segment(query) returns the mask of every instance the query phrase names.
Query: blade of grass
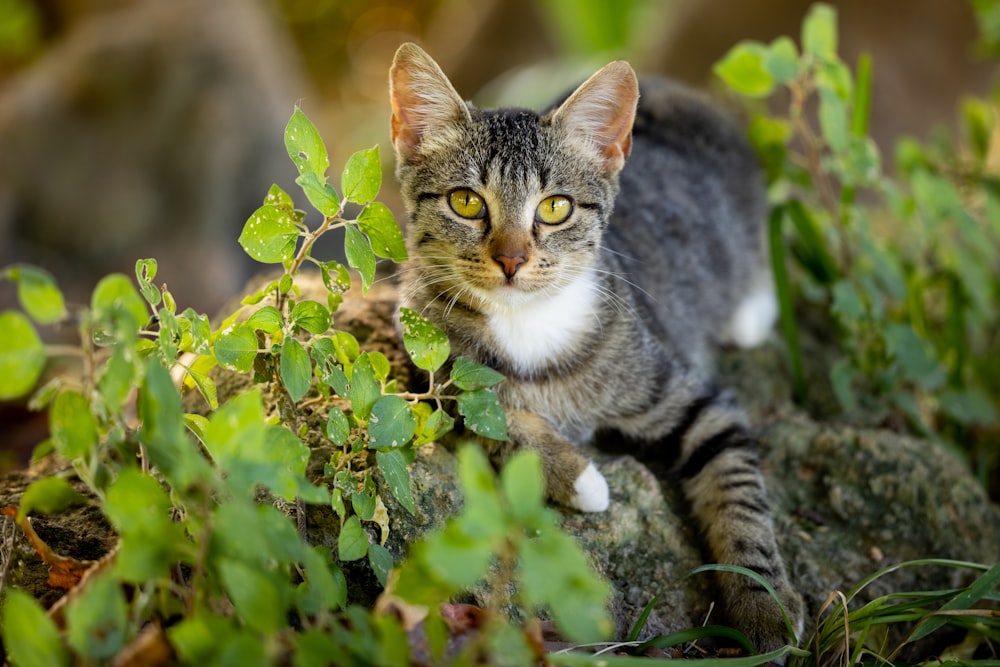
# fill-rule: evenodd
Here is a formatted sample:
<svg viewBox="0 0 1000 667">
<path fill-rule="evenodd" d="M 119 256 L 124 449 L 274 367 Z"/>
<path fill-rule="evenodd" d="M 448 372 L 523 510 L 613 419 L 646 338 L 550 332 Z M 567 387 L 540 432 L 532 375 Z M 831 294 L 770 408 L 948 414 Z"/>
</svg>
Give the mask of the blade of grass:
<svg viewBox="0 0 1000 667">
<path fill-rule="evenodd" d="M 626 641 L 631 642 L 637 641 L 640 634 L 647 621 L 650 614 L 653 608 L 658 601 L 661 595 L 659 592 L 650 601 L 645 607 L 640 615 L 632 627 L 627 637 Z"/>
<path fill-rule="evenodd" d="M 942 606 L 939 612 L 945 612 L 968 609 L 994 590 L 1000 585 L 1000 563 L 996 563 L 984 574 L 977 578 L 973 583 Z M 948 616 L 939 613 L 925 618 L 896 651 L 897 652 L 907 643 L 914 642 L 930 634 L 948 622 Z"/>
<path fill-rule="evenodd" d="M 546 655 L 547 664 L 571 667 L 677 667 L 677 660 L 673 659 L 622 656 L 592 655 L 568 653 L 551 653 Z M 790 646 L 786 646 L 764 654 L 735 658 L 706 659 L 697 661 L 698 667 L 755 667 L 779 660 L 788 655 L 807 657 L 808 653 Z"/>
<path fill-rule="evenodd" d="M 647 648 L 653 647 L 663 649 L 712 637 L 726 638 L 736 642 L 751 654 L 755 653 L 756 649 L 744 634 L 730 627 L 713 625 L 694 628 L 651 639 L 638 646 L 633 652 L 637 655 L 642 655 Z"/>
<path fill-rule="evenodd" d="M 786 207 L 779 205 L 772 210 L 769 221 L 769 242 L 773 273 L 779 306 L 780 327 L 788 350 L 790 370 L 795 401 L 800 403 L 806 399 L 806 387 L 801 350 L 794 310 L 794 299 L 786 262 L 786 248 L 782 232 L 782 224 Z"/>
</svg>

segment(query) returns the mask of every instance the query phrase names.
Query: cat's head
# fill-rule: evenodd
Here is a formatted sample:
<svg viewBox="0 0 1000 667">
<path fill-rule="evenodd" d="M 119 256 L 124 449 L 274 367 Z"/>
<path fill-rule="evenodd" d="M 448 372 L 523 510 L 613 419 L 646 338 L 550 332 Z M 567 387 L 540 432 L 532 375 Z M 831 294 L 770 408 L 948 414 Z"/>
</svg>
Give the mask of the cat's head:
<svg viewBox="0 0 1000 667">
<path fill-rule="evenodd" d="M 397 156 L 397 171 L 410 217 L 409 240 L 425 274 L 417 279 L 436 286 L 442 296 L 466 295 L 475 300 L 497 300 L 510 302 L 562 288 L 593 264 L 600 247 L 602 232 L 613 209 L 620 171 L 631 149 L 631 130 L 639 93 L 635 75 L 628 63 L 616 60 L 593 75 L 558 107 L 543 115 L 523 109 L 480 110 L 462 100 L 436 63 L 416 45 L 406 43 L 398 49 L 390 74 L 390 94 L 392 105 L 392 137 Z"/>
</svg>

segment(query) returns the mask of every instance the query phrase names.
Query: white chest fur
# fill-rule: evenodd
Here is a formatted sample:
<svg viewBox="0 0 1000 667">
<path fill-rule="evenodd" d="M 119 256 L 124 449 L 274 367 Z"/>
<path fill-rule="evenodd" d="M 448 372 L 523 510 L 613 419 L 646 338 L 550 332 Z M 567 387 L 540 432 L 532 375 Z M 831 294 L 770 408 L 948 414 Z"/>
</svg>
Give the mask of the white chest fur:
<svg viewBox="0 0 1000 667">
<path fill-rule="evenodd" d="M 598 300 L 598 287 L 592 272 L 587 272 L 557 292 L 536 296 L 523 294 L 497 295 L 491 299 L 487 308 L 489 326 L 500 352 L 523 373 L 529 373 L 557 357 L 581 335 L 599 324 L 597 312 Z"/>
</svg>

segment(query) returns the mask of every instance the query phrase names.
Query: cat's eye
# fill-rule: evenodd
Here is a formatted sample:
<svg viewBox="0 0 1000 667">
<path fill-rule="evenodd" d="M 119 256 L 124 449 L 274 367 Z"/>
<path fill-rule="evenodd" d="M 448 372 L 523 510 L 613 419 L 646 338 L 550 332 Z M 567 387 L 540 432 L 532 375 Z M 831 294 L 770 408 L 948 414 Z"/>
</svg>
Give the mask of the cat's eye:
<svg viewBox="0 0 1000 667">
<path fill-rule="evenodd" d="M 484 201 L 482 197 L 473 191 L 468 189 L 459 189 L 450 193 L 449 198 L 449 203 L 453 211 L 458 215 L 464 218 L 471 219 L 480 219 L 485 217 L 487 209 Z"/>
<path fill-rule="evenodd" d="M 535 218 L 539 222 L 550 225 L 555 225 L 567 221 L 573 210 L 573 203 L 569 198 L 559 195 L 555 195 L 545 199 L 537 206 Z"/>
</svg>

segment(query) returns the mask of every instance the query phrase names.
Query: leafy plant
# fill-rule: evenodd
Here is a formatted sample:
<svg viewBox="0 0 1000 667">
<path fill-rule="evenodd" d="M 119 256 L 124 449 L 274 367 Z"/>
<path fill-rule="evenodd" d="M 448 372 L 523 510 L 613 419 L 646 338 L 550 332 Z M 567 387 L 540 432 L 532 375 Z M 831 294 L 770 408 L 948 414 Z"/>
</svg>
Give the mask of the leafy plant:
<svg viewBox="0 0 1000 667">
<path fill-rule="evenodd" d="M 986 162 L 993 135 L 994 118 L 987 101 L 969 98 L 963 102 L 964 142 L 938 141 L 927 146 L 906 138 L 897 144 L 895 176 L 883 172 L 881 152 L 868 134 L 872 61 L 862 55 L 853 71 L 837 55 L 836 10 L 817 3 L 803 22 L 800 50 L 790 38 L 737 44 L 716 66 L 716 72 L 731 89 L 753 100 L 784 91 L 789 107 L 785 114 L 756 113 L 749 131 L 766 168 L 772 205 L 770 237 L 781 306 L 781 321 L 797 395 L 804 399 L 806 386 L 795 311 L 797 303 L 821 304 L 837 323 L 842 356 L 830 369 L 830 381 L 841 406 L 848 413 L 873 415 L 876 420 L 893 413 L 903 415 L 918 432 L 954 443 L 967 443 L 983 474 L 996 462 L 996 450 L 974 436 L 984 425 L 997 425 L 1000 388 L 996 351 L 1000 321 L 996 305 L 1000 293 L 996 270 L 1000 263 L 1000 189 Z"/>
<path fill-rule="evenodd" d="M 19 264 L 0 273 L 16 284 L 23 311 L 0 312 L 0 397 L 17 399 L 41 382 L 49 356 L 67 355 L 80 361 L 80 373 L 49 378 L 32 396 L 31 406 L 48 409 L 51 437 L 37 453 L 52 452 L 70 462 L 89 494 L 85 499 L 62 477 L 40 479 L 28 488 L 14 517 L 29 535 L 28 515 L 56 512 L 81 501 L 97 504 L 121 538 L 111 558 L 96 565 L 70 562 L 61 585 L 71 590 L 59 625 L 26 593 L 8 590 L 2 634 L 16 664 L 67 664 L 70 660 L 103 661 L 120 654 L 143 633 L 151 633 L 186 663 L 283 660 L 286 655 L 305 665 L 333 652 L 356 654 L 359 664 L 378 663 L 378 652 L 365 653 L 384 636 L 398 636 L 396 621 L 346 607 L 348 583 L 337 562 L 366 559 L 383 585 L 394 564 L 384 545 L 388 524 L 372 473 L 377 469 L 401 507 L 414 511 L 408 467 L 418 446 L 444 436 L 455 423 L 444 404 L 451 401 L 473 432 L 498 440 L 507 437 L 504 416 L 491 389 L 503 376 L 466 358 L 457 358 L 441 381 L 451 349 L 443 333 L 414 311 L 401 311 L 403 341 L 414 365 L 428 374 L 427 391 L 413 394 L 391 377 L 390 361 L 377 350 L 363 350 L 354 335 L 335 327 L 337 310 L 351 282 L 348 267 L 312 256 L 319 236 L 343 228 L 347 263 L 360 274 L 362 293 L 372 287 L 377 256 L 400 262 L 407 256 L 402 236 L 390 211 L 375 199 L 382 181 L 377 147 L 353 154 L 342 172 L 339 194 L 329 183 L 327 150 L 313 124 L 296 108 L 284 136 L 304 194 L 323 219 L 311 228 L 289 195 L 275 185 L 245 225 L 239 243 L 255 259 L 283 269 L 214 330 L 206 315 L 178 308 L 168 289 L 156 285 L 157 262 L 149 258 L 136 263 L 136 284 L 122 274 L 109 275 L 97 284 L 89 307 L 71 313 L 48 272 Z M 303 513 L 305 503 L 330 503 L 341 523 L 336 551 L 307 545 L 286 513 Z M 567 545 L 542 509 L 540 492 L 514 500 L 513 514 L 496 516 L 513 532 L 516 519 L 546 531 L 539 544 Z M 325 484 L 316 485 L 304 476 L 311 452 L 300 438 L 308 419 L 322 418 L 333 452 L 325 467 Z M 212 372 L 215 366 L 252 375 L 259 386 L 220 403 Z M 80 347 L 45 346 L 35 327 L 70 321 L 79 326 Z M 295 281 L 308 262 L 317 267 L 327 290 L 325 302 L 303 298 Z M 210 409 L 207 416 L 185 413 L 176 380 L 201 393 Z M 597 585 L 580 556 L 573 581 L 564 581 L 566 592 Z M 540 479 L 536 461 L 515 465 L 525 480 Z M 383 540 L 373 542 L 364 524 L 379 525 Z M 267 414 L 263 392 L 275 397 L 276 415 Z M 550 594 L 525 602 L 561 606 Z"/>
</svg>

